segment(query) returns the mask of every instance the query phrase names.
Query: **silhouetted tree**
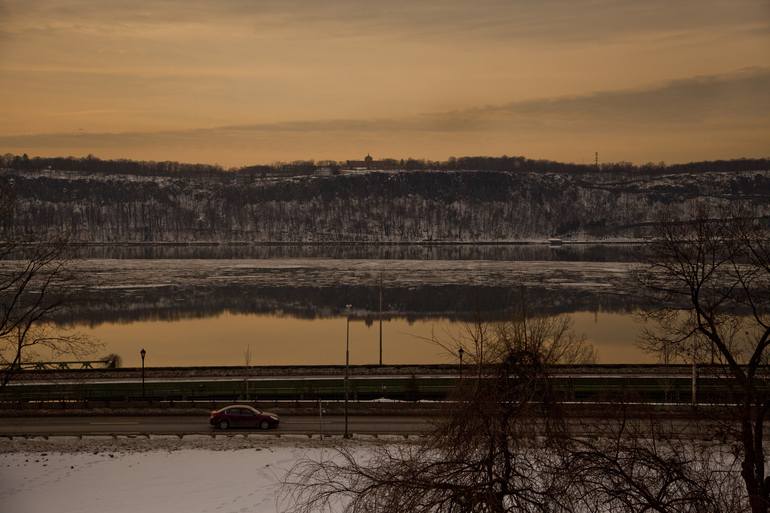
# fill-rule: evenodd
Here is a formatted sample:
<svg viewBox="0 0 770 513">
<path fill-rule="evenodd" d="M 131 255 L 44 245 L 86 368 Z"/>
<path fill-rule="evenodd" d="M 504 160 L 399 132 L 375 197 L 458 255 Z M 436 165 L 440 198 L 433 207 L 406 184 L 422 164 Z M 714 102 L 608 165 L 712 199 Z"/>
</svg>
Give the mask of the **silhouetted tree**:
<svg viewBox="0 0 770 513">
<path fill-rule="evenodd" d="M 65 257 L 66 243 L 65 238 L 36 239 L 26 242 L 11 239 L 0 224 L 0 373 L 0 387 L 6 386 L 18 371 L 25 358 L 35 357 L 35 350 L 44 349 L 54 356 L 60 354 L 80 354 L 92 350 L 92 342 L 78 335 L 63 334 L 53 331 L 49 324 L 53 315 L 63 306 L 67 286 L 72 284 L 73 277 L 67 269 L 67 261 Z M 0 213 L 10 216 L 13 210 L 13 191 L 9 188 L 0 188 Z"/>
<path fill-rule="evenodd" d="M 722 214 L 701 210 L 696 212 L 691 221 L 676 221 L 664 216 L 661 220 L 659 238 L 655 244 L 651 265 L 642 278 L 658 298 L 660 308 L 648 314 L 660 323 L 660 329 L 650 333 L 646 342 L 648 349 L 680 357 L 688 361 L 713 361 L 722 368 L 723 384 L 733 393 L 727 401 L 734 404 L 729 410 L 738 427 L 732 434 L 740 451 L 741 474 L 752 513 L 766 513 L 770 504 L 770 478 L 767 474 L 765 447 L 766 418 L 770 407 L 770 396 L 768 392 L 768 348 L 770 344 L 770 234 L 765 220 L 745 211 Z"/>
<path fill-rule="evenodd" d="M 469 338 L 450 342 L 448 347 L 465 347 L 472 372 L 461 380 L 454 402 L 450 403 L 443 422 L 419 444 L 382 445 L 368 457 L 347 446 L 338 447 L 329 459 L 301 461 L 287 476 L 285 489 L 292 511 L 299 512 L 342 510 L 346 512 L 409 511 L 413 513 L 474 511 L 576 511 L 577 503 L 569 492 L 572 487 L 572 475 L 564 469 L 569 463 L 569 452 L 564 451 L 567 431 L 549 380 L 548 366 L 566 358 L 590 355 L 591 351 L 582 339 L 571 334 L 568 321 L 561 318 L 528 319 L 520 316 L 512 321 L 490 325 L 478 323 L 468 328 Z"/>
</svg>

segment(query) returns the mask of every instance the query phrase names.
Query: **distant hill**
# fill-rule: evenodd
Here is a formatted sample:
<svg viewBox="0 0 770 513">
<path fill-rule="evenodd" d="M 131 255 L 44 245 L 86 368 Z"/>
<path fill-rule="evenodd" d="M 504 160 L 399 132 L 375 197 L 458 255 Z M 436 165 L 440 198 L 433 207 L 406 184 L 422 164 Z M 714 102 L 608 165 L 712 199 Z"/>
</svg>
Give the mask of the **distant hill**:
<svg viewBox="0 0 770 513">
<path fill-rule="evenodd" d="M 0 226 L 7 237 L 30 238 L 41 232 L 69 234 L 75 242 L 339 242 L 346 241 L 421 242 L 541 240 L 550 237 L 579 240 L 647 237 L 654 235 L 655 213 L 667 208 L 677 219 L 686 219 L 698 204 L 707 204 L 716 210 L 742 204 L 752 206 L 758 216 L 770 216 L 770 173 L 761 160 L 725 161 L 714 168 L 731 170 L 711 171 L 661 167 L 644 172 L 621 169 L 562 171 L 529 170 L 524 167 L 506 171 L 472 170 L 352 171 L 324 168 L 324 172 L 287 173 L 226 171 L 208 166 L 138 172 L 141 163 L 128 165 L 124 173 L 117 164 L 107 164 L 103 170 L 59 169 L 52 166 L 14 165 L 14 159 L 6 158 L 0 176 L 0 189 L 15 200 L 12 213 L 0 219 Z"/>
<path fill-rule="evenodd" d="M 331 161 L 297 160 L 290 162 L 278 162 L 267 165 L 262 164 L 225 169 L 217 165 L 186 163 L 171 161 L 139 161 L 124 159 L 108 160 L 89 155 L 85 157 L 30 157 L 26 155 L 0 154 L 0 169 L 13 169 L 19 171 L 39 171 L 50 170 L 105 174 L 130 174 L 146 176 L 191 177 L 211 176 L 222 173 L 267 176 L 288 176 L 336 173 L 345 169 L 448 171 L 469 170 L 477 171 L 540 172 L 568 173 L 573 174 L 588 173 L 644 175 L 701 172 L 763 171 L 770 169 L 770 158 L 750 158 L 670 164 L 651 162 L 639 165 L 628 162 L 606 162 L 594 164 L 575 164 L 541 159 L 535 160 L 520 156 L 473 156 L 451 157 L 443 162 L 412 158 L 402 159 L 387 158 L 374 160 L 369 154 L 364 160 Z"/>
</svg>

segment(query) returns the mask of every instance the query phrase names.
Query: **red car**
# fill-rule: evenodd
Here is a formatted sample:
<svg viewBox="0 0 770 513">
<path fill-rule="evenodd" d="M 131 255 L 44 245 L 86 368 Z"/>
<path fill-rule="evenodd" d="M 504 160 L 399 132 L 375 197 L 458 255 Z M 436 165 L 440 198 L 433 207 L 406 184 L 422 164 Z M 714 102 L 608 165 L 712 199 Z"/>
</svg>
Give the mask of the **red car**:
<svg viewBox="0 0 770 513">
<path fill-rule="evenodd" d="M 251 406 L 245 405 L 232 405 L 210 413 L 210 424 L 215 427 L 221 429 L 248 427 L 262 429 L 277 428 L 279 424 L 280 420 L 276 414 L 262 411 Z"/>
</svg>

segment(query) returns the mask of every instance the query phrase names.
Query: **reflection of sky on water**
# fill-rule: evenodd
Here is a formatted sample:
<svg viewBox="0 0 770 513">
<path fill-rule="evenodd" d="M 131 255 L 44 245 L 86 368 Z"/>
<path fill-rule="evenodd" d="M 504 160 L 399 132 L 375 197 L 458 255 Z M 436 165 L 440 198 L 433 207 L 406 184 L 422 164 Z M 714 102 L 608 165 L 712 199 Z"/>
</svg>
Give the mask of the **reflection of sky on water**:
<svg viewBox="0 0 770 513">
<path fill-rule="evenodd" d="M 84 247 L 73 264 L 81 274 L 74 299 L 55 321 L 101 340 L 105 345 L 101 352 L 121 354 L 127 367 L 139 364 L 138 349 L 147 348 L 149 365 L 244 365 L 244 351 L 251 346 L 252 364 L 335 364 L 344 361 L 344 304 L 356 305 L 351 324 L 352 362 L 358 364 L 377 363 L 379 333 L 377 315 L 382 278 L 385 363 L 420 363 L 451 362 L 454 358 L 425 339 L 457 336 L 464 321 L 478 317 L 500 321 L 524 303 L 533 315 L 568 314 L 573 318 L 576 331 L 588 335 L 602 363 L 655 361 L 634 345 L 641 329 L 632 313 L 646 305 L 633 276 L 645 248 L 641 245 L 567 245 L 553 248 L 542 245 L 383 245 L 168 246 Z"/>
<path fill-rule="evenodd" d="M 244 351 L 250 347 L 253 365 L 290 364 L 304 365 L 344 363 L 345 335 L 345 319 L 341 317 L 307 320 L 283 316 L 227 313 L 212 317 L 174 321 L 142 321 L 124 324 L 105 323 L 93 328 L 79 327 L 78 331 L 100 339 L 105 343 L 104 354 L 112 352 L 122 355 L 125 367 L 139 365 L 139 350 L 143 347 L 148 351 L 147 364 L 153 366 L 244 365 Z M 383 363 L 447 363 L 454 360 L 443 349 L 427 340 L 434 337 L 446 340 L 462 333 L 463 323 L 440 319 L 409 321 L 402 319 L 383 321 Z M 645 354 L 634 345 L 641 328 L 632 314 L 578 312 L 571 314 L 576 332 L 585 334 L 596 348 L 601 363 L 655 362 L 655 358 Z M 351 364 L 377 364 L 379 356 L 379 326 L 377 321 L 370 325 L 362 321 L 351 321 L 350 326 Z"/>
<path fill-rule="evenodd" d="M 486 318 L 499 318 L 524 301 L 533 313 L 562 313 L 585 311 L 629 312 L 644 306 L 644 297 L 640 296 L 633 275 L 638 265 L 631 262 L 573 262 L 466 260 L 390 260 L 308 259 L 231 260 L 80 260 L 73 265 L 84 279 L 78 281 L 73 299 L 55 320 L 66 325 L 96 325 L 101 323 L 193 319 L 219 316 L 224 313 L 286 315 L 307 319 L 330 318 L 341 314 L 345 304 L 354 304 L 365 316 L 378 311 L 380 278 L 383 292 L 383 311 L 386 316 L 418 320 L 430 318 L 469 319 L 480 313 Z"/>
</svg>

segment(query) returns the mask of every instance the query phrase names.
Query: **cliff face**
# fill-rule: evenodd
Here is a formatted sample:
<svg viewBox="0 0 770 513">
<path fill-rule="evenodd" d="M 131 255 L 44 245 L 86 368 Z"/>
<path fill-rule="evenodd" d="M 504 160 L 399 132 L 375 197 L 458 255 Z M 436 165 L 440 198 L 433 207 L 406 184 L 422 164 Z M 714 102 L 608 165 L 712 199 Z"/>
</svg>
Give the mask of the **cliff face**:
<svg viewBox="0 0 770 513">
<path fill-rule="evenodd" d="M 85 242 L 200 242 L 279 241 L 312 242 L 361 241 L 415 242 L 430 241 L 503 241 L 555 237 L 589 239 L 652 235 L 651 226 L 657 211 L 664 209 L 685 220 L 698 204 L 707 203 L 716 209 L 749 202 L 759 215 L 770 215 L 770 172 L 697 173 L 638 177 L 606 174 L 586 175 L 516 172 L 373 172 L 287 178 L 265 178 L 220 174 L 197 178 L 184 178 L 3 169 L 0 173 L 0 185 L 15 198 L 14 210 L 0 221 L 11 237 L 24 237 L 41 231 L 70 234 L 73 240 Z"/>
</svg>

